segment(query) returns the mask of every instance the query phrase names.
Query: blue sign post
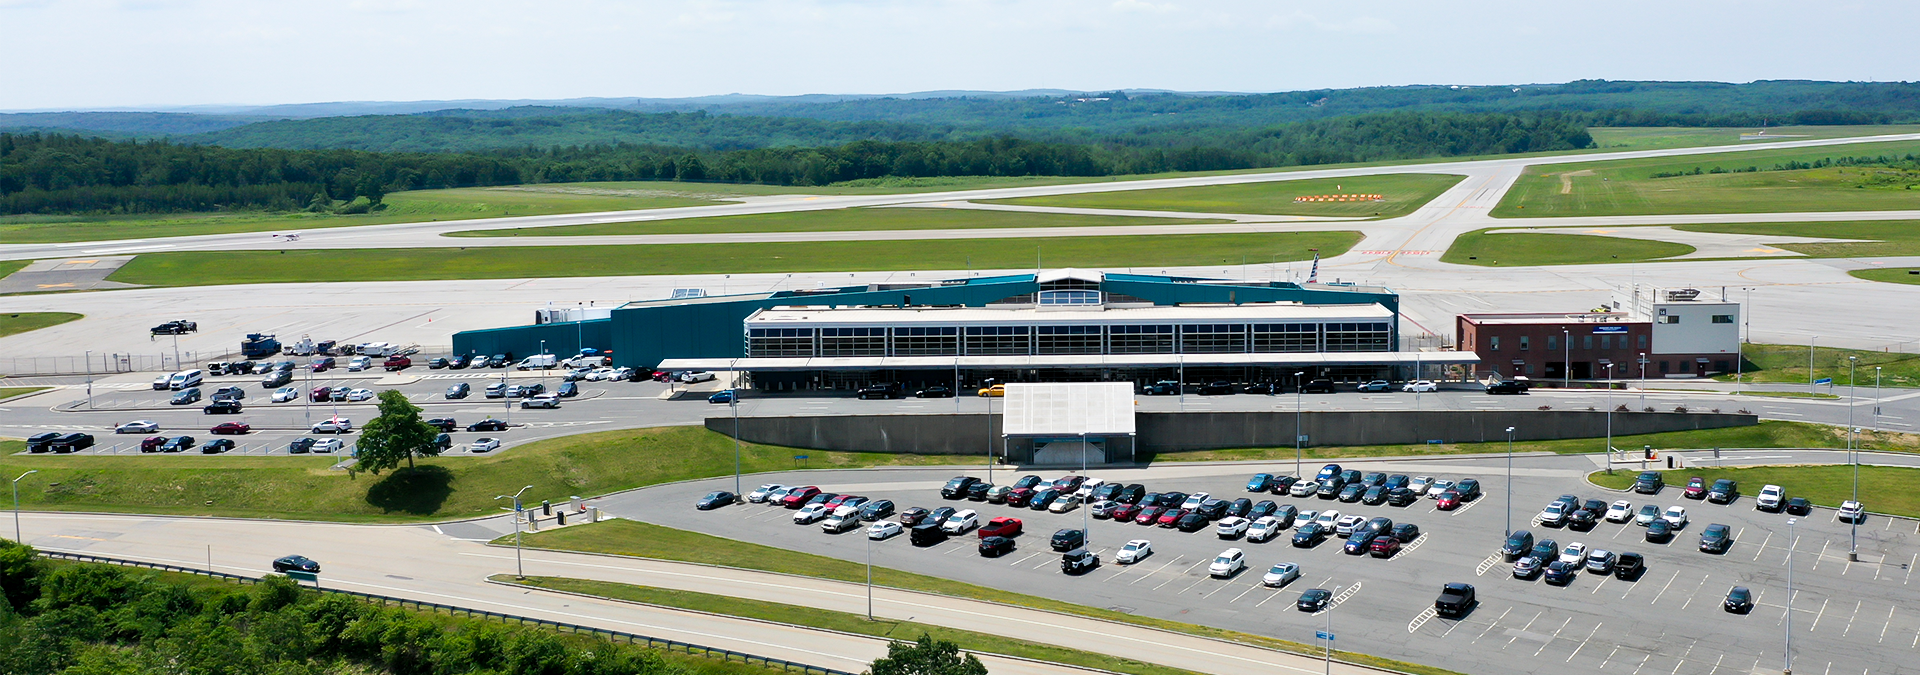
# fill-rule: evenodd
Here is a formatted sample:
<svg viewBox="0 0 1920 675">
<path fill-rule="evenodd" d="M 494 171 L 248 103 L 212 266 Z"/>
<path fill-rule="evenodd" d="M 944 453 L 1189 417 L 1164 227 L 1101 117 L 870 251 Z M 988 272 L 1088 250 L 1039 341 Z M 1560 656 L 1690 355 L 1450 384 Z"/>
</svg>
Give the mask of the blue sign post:
<svg viewBox="0 0 1920 675">
<path fill-rule="evenodd" d="M 1831 385 L 1833 382 L 1832 378 L 1821 378 L 1815 381 L 1815 385 Z"/>
<path fill-rule="evenodd" d="M 1324 631 L 1316 631 L 1316 639 L 1329 640 L 1334 640 L 1336 636 L 1332 633 Z"/>
</svg>

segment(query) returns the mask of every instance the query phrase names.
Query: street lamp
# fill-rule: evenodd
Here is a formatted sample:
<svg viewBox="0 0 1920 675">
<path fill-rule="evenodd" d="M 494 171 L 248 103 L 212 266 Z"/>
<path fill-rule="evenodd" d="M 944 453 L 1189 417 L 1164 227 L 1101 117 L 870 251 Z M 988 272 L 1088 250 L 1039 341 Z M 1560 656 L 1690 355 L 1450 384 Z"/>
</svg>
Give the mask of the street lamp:
<svg viewBox="0 0 1920 675">
<path fill-rule="evenodd" d="M 1330 598 L 1328 607 L 1326 611 L 1327 615 L 1326 627 L 1325 664 L 1325 671 L 1326 675 L 1331 675 L 1331 648 L 1334 638 L 1332 627 L 1333 610 L 1337 605 L 1332 604 L 1332 598 Z M 1339 588 L 1334 589 L 1334 598 L 1338 597 Z"/>
<path fill-rule="evenodd" d="M 1849 374 L 1848 427 L 1848 453 L 1853 465 L 1852 500 L 1858 504 L 1858 472 L 1859 468 L 1858 451 L 1855 438 L 1859 428 L 1854 426 L 1854 410 L 1857 399 L 1856 393 L 1857 387 L 1854 376 L 1858 356 L 1849 356 Z M 1857 545 L 1857 525 L 1860 518 L 1850 518 L 1850 545 L 1849 560 L 1858 562 Z"/>
<path fill-rule="evenodd" d="M 986 411 L 983 426 L 986 432 L 986 460 L 988 476 L 987 483 L 992 483 L 994 459 L 992 451 L 992 441 L 991 426 L 993 397 L 991 395 L 991 390 L 996 378 L 985 378 L 982 383 L 983 387 L 981 391 L 986 393 L 985 397 Z"/>
<path fill-rule="evenodd" d="M 513 499 L 513 520 L 515 527 L 516 573 L 516 578 L 524 580 L 524 571 L 522 555 L 521 532 L 520 524 L 523 512 L 521 500 L 521 495 L 533 486 L 529 485 L 509 497 Z M 498 495 L 493 500 L 509 498 L 508 495 Z"/>
<path fill-rule="evenodd" d="M 1640 408 L 1645 409 L 1646 372 L 1645 374 L 1646 366 L 1650 360 L 1646 358 L 1646 353 L 1640 353 L 1638 360 L 1640 375 L 1639 390 L 1640 388 Z"/>
<path fill-rule="evenodd" d="M 1814 344 L 1817 339 L 1817 335 L 1809 338 L 1808 372 L 1809 394 L 1816 394 L 1814 369 L 1815 367 L 1815 348 Z"/>
<path fill-rule="evenodd" d="M 1516 428 L 1510 426 L 1505 429 L 1508 437 L 1507 450 L 1507 479 L 1506 500 L 1507 504 L 1506 513 L 1506 536 L 1511 536 L 1513 480 L 1512 464 L 1513 454 L 1513 435 Z"/>
<path fill-rule="evenodd" d="M 1750 309 L 1751 287 L 1742 288 L 1745 293 L 1745 300 L 1740 308 L 1744 334 L 1741 340 L 1737 340 L 1736 375 L 1736 395 L 1742 392 L 1744 369 L 1744 346 L 1750 339 Z"/>
<path fill-rule="evenodd" d="M 1571 343 L 1569 330 L 1563 328 L 1563 362 L 1562 366 L 1563 374 L 1563 389 L 1570 389 L 1570 351 Z"/>
<path fill-rule="evenodd" d="M 1872 428 L 1878 433 L 1878 420 L 1881 410 L 1881 384 L 1882 366 L 1875 366 L 1875 393 L 1876 401 L 1873 411 L 1873 415 Z"/>
<path fill-rule="evenodd" d="M 1304 475 L 1302 471 L 1302 451 L 1301 404 L 1302 383 L 1300 378 L 1304 375 L 1304 371 L 1294 373 L 1296 394 L 1296 423 L 1295 427 L 1296 455 L 1296 478 L 1304 480 Z"/>
<path fill-rule="evenodd" d="M 1614 408 L 1611 402 L 1611 393 L 1613 389 L 1613 369 L 1615 364 L 1610 361 L 1605 364 L 1607 370 L 1606 427 L 1606 444 L 1605 448 L 1608 458 L 1608 468 L 1611 473 L 1613 447 L 1611 443 L 1611 418 Z"/>
<path fill-rule="evenodd" d="M 85 355 L 87 374 L 86 384 L 87 388 L 87 406 L 90 411 L 93 407 L 93 379 L 91 371 L 91 350 L 86 350 Z"/>
<path fill-rule="evenodd" d="M 13 479 L 14 517 L 16 528 L 16 543 L 23 543 L 21 534 L 19 518 L 19 505 L 17 485 L 19 481 L 27 476 L 37 472 L 37 470 L 30 470 Z"/>
<path fill-rule="evenodd" d="M 1088 469 L 1088 456 L 1089 452 L 1088 439 L 1088 432 L 1084 430 L 1081 433 L 1081 440 L 1080 453 L 1083 459 L 1081 476 L 1084 481 L 1087 477 Z M 1083 515 L 1082 537 L 1084 546 L 1091 548 L 1090 530 L 1088 518 L 1089 508 L 1083 504 L 1080 509 Z"/>
<path fill-rule="evenodd" d="M 1790 528 L 1789 551 L 1787 557 L 1787 609 L 1785 619 L 1785 645 L 1783 651 L 1783 675 L 1791 675 L 1792 671 L 1791 665 L 1792 649 L 1791 643 L 1792 629 L 1791 615 L 1794 596 L 1793 575 L 1793 555 L 1797 550 L 1797 519 L 1791 517 L 1787 522 Z"/>
</svg>

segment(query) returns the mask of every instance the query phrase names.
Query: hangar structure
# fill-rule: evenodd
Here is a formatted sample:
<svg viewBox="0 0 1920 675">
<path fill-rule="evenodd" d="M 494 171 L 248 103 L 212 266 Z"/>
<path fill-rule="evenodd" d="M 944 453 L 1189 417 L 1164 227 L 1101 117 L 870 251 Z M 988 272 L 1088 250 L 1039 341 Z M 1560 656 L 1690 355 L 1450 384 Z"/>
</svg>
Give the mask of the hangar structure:
<svg viewBox="0 0 1920 675">
<path fill-rule="evenodd" d="M 611 350 L 616 364 L 661 370 L 741 372 L 759 390 L 847 389 L 878 383 L 972 387 L 987 382 L 1098 381 L 1149 383 L 1161 381 L 1296 384 L 1296 379 L 1329 378 L 1338 381 L 1410 378 L 1450 366 L 1470 367 L 1480 359 L 1471 352 L 1401 350 L 1398 294 L 1382 287 L 1127 274 L 1069 269 L 1024 274 L 715 296 L 697 295 L 631 303 L 611 310 L 607 318 L 455 333 L 454 353 L 531 354 L 544 345 L 550 353 L 585 347 Z"/>
</svg>

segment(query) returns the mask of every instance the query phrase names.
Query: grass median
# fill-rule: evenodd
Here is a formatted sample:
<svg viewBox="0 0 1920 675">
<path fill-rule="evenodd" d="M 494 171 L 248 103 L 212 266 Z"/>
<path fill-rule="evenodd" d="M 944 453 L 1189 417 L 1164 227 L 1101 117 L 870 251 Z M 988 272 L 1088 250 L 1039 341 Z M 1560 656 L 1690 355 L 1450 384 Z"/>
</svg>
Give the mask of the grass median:
<svg viewBox="0 0 1920 675">
<path fill-rule="evenodd" d="M 1920 285 L 1920 267 L 1914 268 L 1881 268 L 1859 269 L 1849 271 L 1849 275 L 1864 280 L 1911 285 Z"/>
<path fill-rule="evenodd" d="M 1484 266 L 1524 266 L 1629 263 L 1655 260 L 1689 254 L 1697 249 L 1685 244 L 1611 236 L 1522 232 L 1489 233 L 1504 228 L 1489 228 L 1461 234 L 1440 258 L 1445 263 Z M 1631 229 L 1623 228 L 1619 231 L 1630 233 Z"/>
<path fill-rule="evenodd" d="M 628 520 L 614 520 L 523 535 L 525 546 L 564 551 L 579 551 L 698 563 L 822 578 L 853 583 L 865 583 L 867 569 L 863 564 Z M 1141 616 L 887 568 L 873 567 L 873 582 L 877 585 L 1013 605 L 1226 640 L 1298 654 L 1320 655 L 1317 647 L 1271 637 L 1151 617 Z M 1422 675 L 1443 675 L 1454 671 L 1348 652 L 1337 652 L 1344 660 Z M 512 543 L 511 534 L 495 543 Z"/>
<path fill-rule="evenodd" d="M 495 575 L 491 580 L 535 588 L 570 592 L 638 603 L 782 623 L 909 642 L 923 634 L 958 645 L 961 649 L 1137 675 L 1190 675 L 1194 672 L 1106 655 L 1012 638 L 916 622 L 884 619 L 869 620 L 861 615 L 787 604 L 687 591 L 591 580 L 536 576 L 517 581 L 510 575 Z"/>
<path fill-rule="evenodd" d="M 108 277 L 112 281 L 157 286 L 190 286 L 224 284 L 472 279 L 507 279 L 635 275 L 914 270 L 1029 269 L 1037 262 L 1049 267 L 1149 268 L 1235 264 L 1263 260 L 1297 261 L 1310 259 L 1317 248 L 1323 257 L 1339 256 L 1361 239 L 1356 231 L 1278 233 L 1016 238 L 995 239 L 774 242 L 665 245 L 282 250 L 143 253 Z"/>
<path fill-rule="evenodd" d="M 82 314 L 66 312 L 23 312 L 0 314 L 0 337 L 5 337 L 62 324 L 83 318 Z"/>
<path fill-rule="evenodd" d="M 1907 189 L 1907 184 L 1920 179 L 1912 172 L 1885 166 L 1826 166 L 1799 169 L 1842 158 L 1887 156 L 1894 159 L 1920 152 L 1920 142 L 1899 141 L 1804 148 L 1777 148 L 1726 153 L 1530 166 L 1491 213 L 1496 217 L 1527 217 L 1889 210 L 1920 208 L 1920 193 Z"/>
<path fill-rule="evenodd" d="M 1725 448 L 1844 448 L 1846 443 L 1845 431 L 1841 427 L 1789 421 L 1761 421 L 1758 425 L 1637 435 L 1618 435 L 1613 437 L 1614 447 L 1631 449 L 1647 445 L 1659 450 Z M 1323 447 L 1307 447 L 1302 450 L 1304 458 L 1314 460 L 1371 457 L 1392 457 L 1490 453 L 1505 453 L 1508 447 L 1504 440 L 1474 443 Z M 1209 450 L 1143 455 L 1143 459 L 1154 462 L 1288 460 L 1294 459 L 1294 448 L 1288 447 Z M 1597 437 L 1543 441 L 1516 441 L 1512 447 L 1515 452 L 1551 452 L 1559 454 L 1597 453 L 1604 449 L 1606 439 Z M 1920 452 L 1920 434 L 1879 433 L 1856 436 L 1856 445 L 1870 449 L 1901 452 Z"/>
<path fill-rule="evenodd" d="M 1818 506 L 1836 507 L 1853 498 L 1853 468 L 1850 464 L 1821 466 L 1773 466 L 1730 468 L 1710 468 L 1706 467 L 1661 471 L 1668 486 L 1684 486 L 1690 477 L 1700 476 L 1710 483 L 1723 478 L 1738 481 L 1747 495 L 1757 494 L 1763 485 L 1781 485 L 1789 497 L 1805 497 Z M 1859 466 L 1859 493 L 1869 512 L 1920 518 L 1920 493 L 1912 489 L 1920 480 L 1920 468 L 1869 466 Z M 1619 470 L 1612 475 L 1601 473 L 1590 474 L 1589 480 L 1598 486 L 1625 490 L 1634 483 L 1637 473 Z"/>
<path fill-rule="evenodd" d="M 1464 176 L 1445 174 L 1385 174 L 1379 175 L 1144 190 L 1120 191 L 994 200 L 985 203 L 1034 206 L 1248 214 L 1389 218 L 1404 215 L 1429 202 L 1459 182 Z M 1379 201 L 1294 201 L 1299 198 L 1334 194 L 1378 194 L 1384 198 Z"/>
<path fill-rule="evenodd" d="M 0 401 L 2 401 L 29 394 L 50 389 L 50 387 L 0 387 Z"/>
<path fill-rule="evenodd" d="M 1846 396 L 1849 383 L 1857 383 L 1862 389 L 1858 392 L 1862 398 L 1870 398 L 1878 375 L 1878 383 L 1886 387 L 1920 387 L 1920 354 L 1821 347 L 1810 348 L 1805 345 L 1790 345 L 1751 343 L 1742 347 L 1745 372 L 1740 375 L 1746 382 L 1799 384 L 1804 385 L 1821 378 L 1832 378 L 1835 387 L 1818 386 L 1816 391 L 1802 391 L 1787 395 L 1822 394 Z M 1736 376 L 1729 374 L 1714 377 L 1718 381 L 1733 382 Z"/>
<path fill-rule="evenodd" d="M 532 484 L 527 501 L 562 501 L 570 495 L 598 495 L 664 482 L 732 474 L 735 465 L 733 440 L 695 425 L 597 432 L 531 442 L 494 456 L 432 458 L 419 461 L 417 467 L 376 476 L 331 469 L 344 458 L 323 456 L 75 455 L 23 455 L 21 441 L 0 442 L 0 471 L 14 476 L 32 468 L 41 472 L 19 484 L 21 505 L 31 510 L 171 514 L 359 522 L 412 522 L 485 516 L 499 513 L 492 497 Z M 945 465 L 979 463 L 979 457 L 806 451 L 808 468 L 854 468 L 887 465 Z M 742 445 L 742 468 L 749 473 L 794 468 L 793 449 L 747 443 Z"/>
<path fill-rule="evenodd" d="M 450 233 L 451 237 L 492 237 L 622 235 L 830 231 L 871 231 L 1053 227 L 1118 227 L 1221 223 L 1227 220 L 1082 215 L 932 208 L 856 208 L 679 219 L 600 223 L 577 225 L 465 231 Z"/>
</svg>

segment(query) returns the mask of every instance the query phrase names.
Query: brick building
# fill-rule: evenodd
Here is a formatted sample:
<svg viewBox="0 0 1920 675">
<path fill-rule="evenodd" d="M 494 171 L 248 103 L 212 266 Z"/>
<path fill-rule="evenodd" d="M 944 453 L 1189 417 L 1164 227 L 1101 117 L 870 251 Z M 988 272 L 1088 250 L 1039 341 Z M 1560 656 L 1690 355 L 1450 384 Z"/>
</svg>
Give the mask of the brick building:
<svg viewBox="0 0 1920 675">
<path fill-rule="evenodd" d="M 1613 378 L 1631 379 L 1646 378 L 1691 378 L 1735 371 L 1739 357 L 1739 304 L 1701 298 L 1697 290 L 1638 287 L 1617 293 L 1608 306 L 1585 313 L 1502 313 L 1464 314 L 1456 317 L 1457 350 L 1478 353 L 1483 369 L 1505 377 L 1524 376 L 1534 380 L 1597 379 Z"/>
</svg>

